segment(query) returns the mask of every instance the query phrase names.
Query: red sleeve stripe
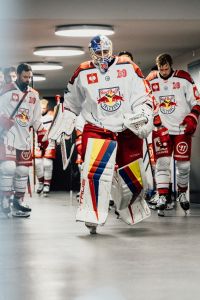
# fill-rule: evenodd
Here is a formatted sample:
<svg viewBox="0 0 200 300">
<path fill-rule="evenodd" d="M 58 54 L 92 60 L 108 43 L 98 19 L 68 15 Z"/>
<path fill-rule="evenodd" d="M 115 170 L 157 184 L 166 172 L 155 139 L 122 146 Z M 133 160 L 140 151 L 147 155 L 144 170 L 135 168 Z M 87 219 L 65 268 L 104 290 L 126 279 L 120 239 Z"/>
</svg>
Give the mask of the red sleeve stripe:
<svg viewBox="0 0 200 300">
<path fill-rule="evenodd" d="M 86 62 L 82 64 L 78 67 L 69 81 L 70 84 L 73 84 L 75 80 L 78 76 L 80 72 L 91 69 L 95 69 L 95 67 L 92 62 L 88 61 L 90 62 Z"/>
<path fill-rule="evenodd" d="M 194 84 L 194 82 L 189 73 L 185 71 L 181 70 L 177 70 L 175 71 L 173 76 L 176 77 L 184 79 L 188 81 L 192 84 Z"/>
</svg>

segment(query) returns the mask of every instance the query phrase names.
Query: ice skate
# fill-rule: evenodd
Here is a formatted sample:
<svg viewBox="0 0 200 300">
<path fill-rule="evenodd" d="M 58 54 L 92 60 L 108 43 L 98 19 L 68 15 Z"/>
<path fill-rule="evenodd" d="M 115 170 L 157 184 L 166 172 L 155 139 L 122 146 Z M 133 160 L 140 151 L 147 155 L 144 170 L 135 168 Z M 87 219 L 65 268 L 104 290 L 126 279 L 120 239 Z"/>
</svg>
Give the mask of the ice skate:
<svg viewBox="0 0 200 300">
<path fill-rule="evenodd" d="M 17 209 L 13 207 L 11 212 L 13 217 L 20 218 L 26 218 L 30 217 L 30 212 L 25 212 Z"/>
<path fill-rule="evenodd" d="M 88 222 L 85 222 L 85 226 L 89 229 L 91 235 L 92 234 L 96 234 L 97 232 L 96 233 L 97 224 L 92 223 Z"/>
<path fill-rule="evenodd" d="M 46 184 L 45 184 L 43 189 L 43 193 L 44 197 L 48 197 L 48 195 L 50 191 L 50 185 Z"/>
<path fill-rule="evenodd" d="M 13 202 L 13 208 L 16 210 L 23 212 L 29 212 L 29 213 L 31 212 L 31 208 L 24 204 L 22 200 L 20 199 L 22 198 L 18 198 L 14 197 Z"/>
<path fill-rule="evenodd" d="M 44 186 L 43 182 L 39 182 L 37 192 L 37 194 L 41 194 L 43 190 Z"/>
<path fill-rule="evenodd" d="M 158 210 L 157 213 L 159 217 L 164 217 L 165 215 L 165 214 L 164 210 Z"/>
<path fill-rule="evenodd" d="M 173 201 L 171 202 L 167 202 L 165 210 L 173 210 L 175 206 L 175 205 Z"/>
<path fill-rule="evenodd" d="M 109 202 L 109 206 L 110 208 L 114 206 L 114 204 L 115 204 L 113 200 L 110 200 Z"/>
<path fill-rule="evenodd" d="M 166 209 L 167 205 L 167 201 L 166 196 L 162 195 L 160 196 L 159 197 L 156 207 L 158 211 L 158 216 L 164 216 L 164 210 Z"/>
<path fill-rule="evenodd" d="M 79 204 L 80 197 L 80 193 L 79 191 L 76 195 L 76 199 Z"/>
<path fill-rule="evenodd" d="M 186 193 L 184 192 L 182 193 L 180 193 L 177 199 L 177 200 L 180 204 L 181 208 L 183 209 L 186 214 L 187 214 L 187 212 L 190 208 L 190 204 L 187 198 L 186 197 Z"/>
<path fill-rule="evenodd" d="M 158 202 L 159 198 L 159 194 L 157 193 L 155 194 L 154 194 L 148 202 L 149 208 L 155 210 L 156 210 L 156 206 Z"/>
</svg>

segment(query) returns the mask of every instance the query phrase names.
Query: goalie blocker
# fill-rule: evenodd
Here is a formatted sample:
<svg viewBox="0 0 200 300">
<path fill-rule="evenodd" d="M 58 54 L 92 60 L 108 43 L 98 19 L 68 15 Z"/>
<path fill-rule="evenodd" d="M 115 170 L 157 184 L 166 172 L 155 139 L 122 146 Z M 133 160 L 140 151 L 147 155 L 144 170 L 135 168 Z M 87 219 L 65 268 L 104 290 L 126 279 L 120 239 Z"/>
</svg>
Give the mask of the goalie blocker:
<svg viewBox="0 0 200 300">
<path fill-rule="evenodd" d="M 57 109 L 53 120 L 51 126 L 43 139 L 43 141 L 50 139 L 55 140 L 59 145 L 63 132 L 65 135 L 65 139 L 69 139 L 74 129 L 75 126 L 76 116 L 77 118 L 76 114 L 69 110 L 64 108 L 63 103 L 60 103 L 57 107 Z"/>
</svg>

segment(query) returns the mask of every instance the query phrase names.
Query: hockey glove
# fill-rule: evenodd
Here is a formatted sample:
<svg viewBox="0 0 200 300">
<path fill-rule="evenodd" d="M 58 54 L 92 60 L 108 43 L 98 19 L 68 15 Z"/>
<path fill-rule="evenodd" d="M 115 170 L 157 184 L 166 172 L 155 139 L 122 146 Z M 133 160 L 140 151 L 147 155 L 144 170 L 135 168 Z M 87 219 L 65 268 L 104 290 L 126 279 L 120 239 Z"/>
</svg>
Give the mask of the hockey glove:
<svg viewBox="0 0 200 300">
<path fill-rule="evenodd" d="M 148 134 L 149 135 L 153 128 L 153 113 L 152 108 L 148 105 L 144 104 L 137 108 L 133 114 L 130 114 L 128 113 L 124 115 L 124 126 L 128 128 L 140 138 L 147 138 Z"/>
<path fill-rule="evenodd" d="M 43 137 L 45 136 L 46 130 L 42 129 L 44 130 L 38 130 L 37 133 L 38 140 L 36 141 L 38 141 L 38 145 L 41 150 L 46 150 L 47 146 L 48 148 L 49 141 L 47 140 L 43 141 Z"/>
<path fill-rule="evenodd" d="M 187 135 L 193 135 L 196 129 L 197 125 L 197 120 L 192 116 L 194 115 L 190 114 L 186 116 L 183 121 L 180 125 L 180 126 L 184 126 L 185 127 L 184 129 L 184 133 Z"/>
<path fill-rule="evenodd" d="M 166 127 L 162 127 L 154 131 L 153 132 L 153 139 L 156 140 L 157 146 L 162 147 L 160 148 L 167 147 L 167 144 L 170 139 L 169 133 L 167 128 Z"/>
</svg>

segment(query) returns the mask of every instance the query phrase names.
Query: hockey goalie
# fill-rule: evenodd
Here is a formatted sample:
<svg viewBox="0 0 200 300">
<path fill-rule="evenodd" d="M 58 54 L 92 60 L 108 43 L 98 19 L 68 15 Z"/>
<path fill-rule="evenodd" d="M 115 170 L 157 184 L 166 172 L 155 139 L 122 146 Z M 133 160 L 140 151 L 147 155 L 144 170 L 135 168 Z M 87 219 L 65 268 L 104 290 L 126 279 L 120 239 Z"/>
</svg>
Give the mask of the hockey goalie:
<svg viewBox="0 0 200 300">
<path fill-rule="evenodd" d="M 79 66 L 69 81 L 64 97 L 64 103 L 56 117 L 48 133 L 48 138 L 59 141 L 61 136 L 65 134 L 66 138 L 70 138 L 75 126 L 77 116 L 81 113 L 85 123 L 83 128 L 81 145 L 79 149 L 82 163 L 81 170 L 81 178 L 80 199 L 75 220 L 84 222 L 90 233 L 96 233 L 97 226 L 105 224 L 108 215 L 109 201 L 113 199 L 123 221 L 130 225 L 135 224 L 150 216 L 150 211 L 144 199 L 144 195 L 146 187 L 146 179 L 142 164 L 143 150 L 143 139 L 149 135 L 153 127 L 153 104 L 149 89 L 138 66 L 126 57 L 112 56 L 112 42 L 106 36 L 96 36 L 90 41 L 89 48 L 91 60 L 83 63 Z"/>
</svg>

